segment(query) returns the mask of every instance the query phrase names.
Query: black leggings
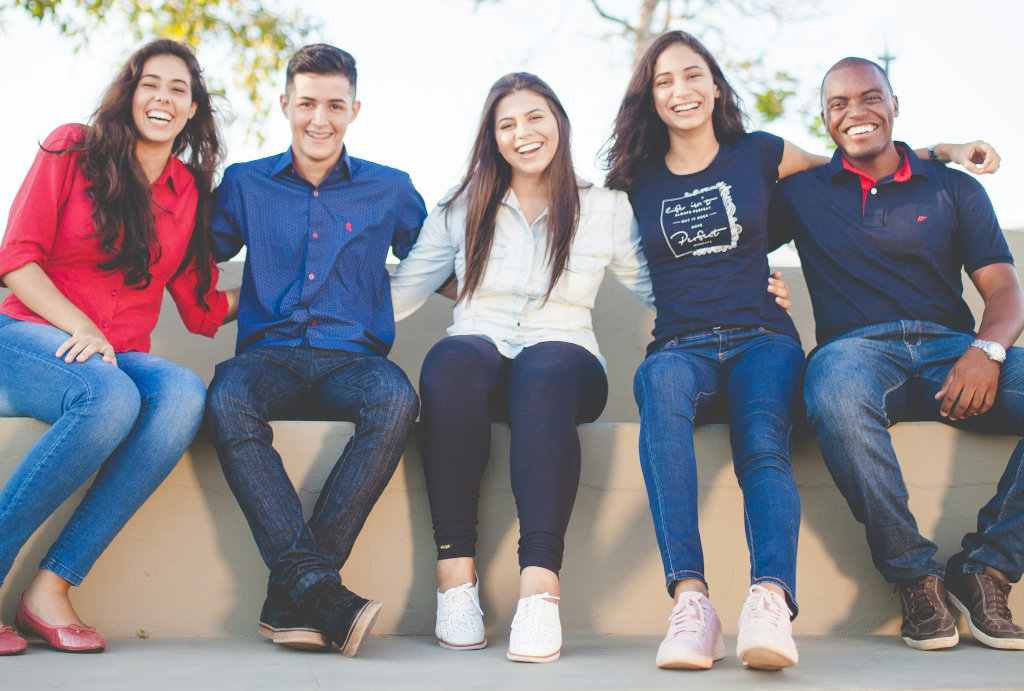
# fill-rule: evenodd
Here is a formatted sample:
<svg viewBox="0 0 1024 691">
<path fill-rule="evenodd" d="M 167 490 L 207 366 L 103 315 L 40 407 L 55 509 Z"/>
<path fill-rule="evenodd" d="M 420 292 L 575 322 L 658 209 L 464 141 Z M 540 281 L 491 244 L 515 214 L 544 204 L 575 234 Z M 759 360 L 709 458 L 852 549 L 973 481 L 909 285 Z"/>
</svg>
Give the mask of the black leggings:
<svg viewBox="0 0 1024 691">
<path fill-rule="evenodd" d="M 491 342 L 478 336 L 456 336 L 443 339 L 428 352 L 421 371 L 421 450 L 439 559 L 475 556 L 477 513 L 480 483 L 490 452 L 490 420 L 508 421 L 511 429 L 510 475 L 520 521 L 519 567 L 537 566 L 560 572 L 565 534 L 579 483 L 581 454 L 576 424 L 596 420 L 607 400 L 607 377 L 598 359 L 583 347 L 563 342 L 545 342 L 526 348 L 514 360 L 503 357 Z"/>
</svg>

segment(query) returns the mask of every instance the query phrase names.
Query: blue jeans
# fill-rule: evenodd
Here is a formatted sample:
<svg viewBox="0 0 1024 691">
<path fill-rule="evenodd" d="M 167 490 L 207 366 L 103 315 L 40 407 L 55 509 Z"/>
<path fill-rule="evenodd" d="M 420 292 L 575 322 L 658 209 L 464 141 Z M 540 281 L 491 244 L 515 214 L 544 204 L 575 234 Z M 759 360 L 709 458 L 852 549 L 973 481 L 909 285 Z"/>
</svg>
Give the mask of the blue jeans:
<svg viewBox="0 0 1024 691">
<path fill-rule="evenodd" d="M 676 581 L 691 578 L 705 581 L 703 555 L 698 526 L 698 480 L 693 438 L 694 427 L 705 421 L 715 398 L 723 398 L 728 412 L 734 467 L 744 498 L 744 521 L 751 562 L 751 582 L 771 582 L 785 589 L 794 612 L 796 556 L 801 507 L 790 460 L 790 440 L 803 366 L 803 350 L 794 338 L 760 329 L 715 329 L 674 339 L 642 361 L 634 379 L 634 392 L 641 415 L 640 457 L 670 595 Z"/>
<path fill-rule="evenodd" d="M 283 585 L 296 602 L 313 583 L 329 578 L 337 578 L 368 515 L 395 470 L 418 411 L 418 397 L 402 370 L 384 357 L 305 347 L 257 346 L 218 365 L 208 394 L 207 415 L 211 435 L 227 480 L 246 517 L 262 556 L 271 571 L 271 582 Z M 304 521 L 301 502 L 272 443 L 271 419 L 327 419 L 355 421 L 355 430 L 325 482 L 308 523 Z"/>
<path fill-rule="evenodd" d="M 99 470 L 94 482 L 40 565 L 75 585 L 79 585 L 98 557 L 129 519 L 177 464 L 202 422 L 206 386 L 193 372 L 153 355 L 136 352 L 117 353 L 117 365 L 103 362 L 99 354 L 71 365 L 53 355 L 69 335 L 55 327 L 17 320 L 0 314 L 0 416 L 29 416 L 51 425 L 22 460 L 0 493 L 0 584 L 5 579 L 18 552 L 35 530 L 80 486 Z"/>
<path fill-rule="evenodd" d="M 1001 370 L 995 404 L 987 414 L 951 423 L 939 414 L 941 402 L 934 399 L 950 369 L 969 346 L 974 337 L 927 322 L 903 321 L 869 326 L 851 332 L 823 346 L 809 359 L 804 392 L 810 423 L 817 434 L 825 462 L 857 520 L 863 523 L 875 565 L 888 582 L 909 581 L 930 574 L 943 577 L 943 565 L 933 559 L 937 545 L 922 536 L 909 509 L 907 491 L 887 428 L 902 420 L 935 420 L 978 432 L 1020 435 L 1024 432 L 1024 349 L 1012 348 Z M 1024 561 L 1024 444 L 1017 444 L 993 498 L 979 513 L 977 530 L 963 537 L 962 550 L 949 561 L 947 570 L 955 574 L 982 572 L 989 565 L 1007 574 L 1014 583 L 1021 578 Z"/>
</svg>

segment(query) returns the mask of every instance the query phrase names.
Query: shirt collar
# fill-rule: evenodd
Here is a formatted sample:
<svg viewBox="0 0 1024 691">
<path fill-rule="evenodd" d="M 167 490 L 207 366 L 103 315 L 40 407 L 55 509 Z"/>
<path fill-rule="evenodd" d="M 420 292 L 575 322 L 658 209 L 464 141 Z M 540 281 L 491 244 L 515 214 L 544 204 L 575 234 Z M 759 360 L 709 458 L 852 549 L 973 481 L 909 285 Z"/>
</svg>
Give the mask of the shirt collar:
<svg viewBox="0 0 1024 691">
<path fill-rule="evenodd" d="M 168 186 L 175 195 L 180 196 L 181 192 L 187 187 L 187 178 L 191 177 L 191 173 L 185 164 L 180 161 L 177 157 L 171 156 L 161 175 L 151 185 L 167 184 Z"/>
<path fill-rule="evenodd" d="M 919 175 L 927 178 L 926 164 L 915 154 L 906 143 L 895 140 L 894 144 L 903 162 L 899 170 L 892 176 L 892 180 L 896 182 L 905 182 L 915 175 Z M 870 181 L 872 187 L 877 182 L 864 173 L 852 167 L 843 156 L 841 151 L 837 149 L 828 165 L 829 178 L 834 182 L 837 176 L 848 173 L 856 176 L 863 181 Z"/>
<path fill-rule="evenodd" d="M 335 179 L 347 180 L 351 180 L 352 164 L 346 145 L 338 162 L 325 179 L 324 182 Z M 281 174 L 286 172 L 295 176 L 300 177 L 294 167 L 293 157 L 291 147 L 279 155 L 271 170 L 271 177 L 276 177 Z"/>
</svg>

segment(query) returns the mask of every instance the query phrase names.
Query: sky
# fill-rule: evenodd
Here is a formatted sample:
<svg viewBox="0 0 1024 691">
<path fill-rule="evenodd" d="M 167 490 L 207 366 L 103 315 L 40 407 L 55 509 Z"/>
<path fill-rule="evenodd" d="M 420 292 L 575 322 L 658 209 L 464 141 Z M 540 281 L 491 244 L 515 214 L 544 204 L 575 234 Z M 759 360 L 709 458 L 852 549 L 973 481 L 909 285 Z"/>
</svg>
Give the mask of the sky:
<svg viewBox="0 0 1024 691">
<path fill-rule="evenodd" d="M 407 170 L 430 208 L 461 177 L 487 90 L 497 78 L 511 71 L 531 71 L 548 81 L 563 102 L 572 122 L 574 156 L 579 173 L 598 183 L 604 179 L 596 157 L 608 135 L 630 72 L 631 46 L 616 34 L 616 27 L 598 17 L 587 0 L 508 0 L 478 4 L 470 0 L 305 0 L 301 9 L 323 21 L 323 30 L 307 42 L 328 41 L 351 52 L 358 61 L 361 111 L 345 137 L 350 154 Z M 730 20 L 727 35 L 704 37 L 719 58 L 763 50 L 767 66 L 799 78 L 797 99 L 813 109 L 821 75 L 837 60 L 850 54 L 875 59 L 887 49 L 894 57 L 889 75 L 901 104 L 894 135 L 917 147 L 940 141 L 986 140 L 996 146 L 1004 161 L 997 175 L 981 177 L 1005 229 L 1024 229 L 1024 141 L 1015 117 L 1024 111 L 1024 90 L 1020 86 L 1019 28 L 1024 24 L 1024 1 L 996 0 L 966 4 L 958 0 L 862 0 L 857 3 L 821 1 L 812 17 L 777 25 L 762 18 Z M 137 46 L 122 29 L 105 29 L 79 52 L 53 29 L 6 11 L 0 45 L 6 103 L 0 115 L 5 164 L 0 170 L 0 206 L 3 221 L 41 140 L 60 123 L 86 121 L 116 69 Z M 244 126 L 227 127 L 229 163 L 281 153 L 290 143 L 286 119 L 276 110 L 262 127 L 263 145 L 244 135 Z M 805 116 L 791 115 L 763 127 L 809 150 L 827 154 L 822 141 L 806 134 Z M 201 46 L 197 55 L 213 76 L 224 54 L 214 46 Z M 605 11 L 627 13 L 638 0 L 603 0 Z M 268 95 L 282 92 L 284 74 L 265 88 Z M 295 0 L 277 0 L 278 7 L 297 7 Z"/>
</svg>

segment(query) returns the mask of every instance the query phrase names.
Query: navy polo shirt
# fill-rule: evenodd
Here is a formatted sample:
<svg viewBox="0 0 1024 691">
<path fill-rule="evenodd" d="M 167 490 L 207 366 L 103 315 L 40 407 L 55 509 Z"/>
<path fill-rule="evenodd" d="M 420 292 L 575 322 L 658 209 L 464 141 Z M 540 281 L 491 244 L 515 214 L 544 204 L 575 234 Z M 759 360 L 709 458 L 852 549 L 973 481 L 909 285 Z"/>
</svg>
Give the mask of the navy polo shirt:
<svg viewBox="0 0 1024 691">
<path fill-rule="evenodd" d="M 795 239 L 812 302 L 819 346 L 859 327 L 902 320 L 929 321 L 963 333 L 973 333 L 974 319 L 962 296 L 962 268 L 969 274 L 989 264 L 1013 261 L 990 200 L 980 184 L 965 173 L 919 159 L 905 144 L 896 142 L 905 159 L 904 170 L 874 183 L 846 167 L 838 150 L 829 164 L 784 179 L 777 186 L 768 225 L 772 247 Z"/>
<path fill-rule="evenodd" d="M 722 142 L 712 164 L 695 174 L 674 175 L 660 158 L 640 171 L 629 197 L 640 228 L 641 240 L 652 279 L 656 316 L 650 353 L 671 338 L 709 330 L 715 326 L 761 328 L 799 338 L 791 319 L 767 291 L 769 271 L 766 253 L 767 236 L 766 219 L 784 148 L 784 140 L 765 132 L 752 132 L 730 142 Z"/>
<path fill-rule="evenodd" d="M 338 164 L 316 187 L 297 174 L 290 149 L 283 154 L 228 167 L 216 192 L 213 225 L 215 259 L 222 261 L 236 255 L 244 244 L 247 249 L 239 308 L 237 353 L 256 345 L 301 346 L 382 355 L 389 353 L 395 330 L 386 260 L 390 246 L 398 258 L 404 258 L 416 239 L 427 212 L 407 173 L 349 156 L 344 152 Z"/>
</svg>

